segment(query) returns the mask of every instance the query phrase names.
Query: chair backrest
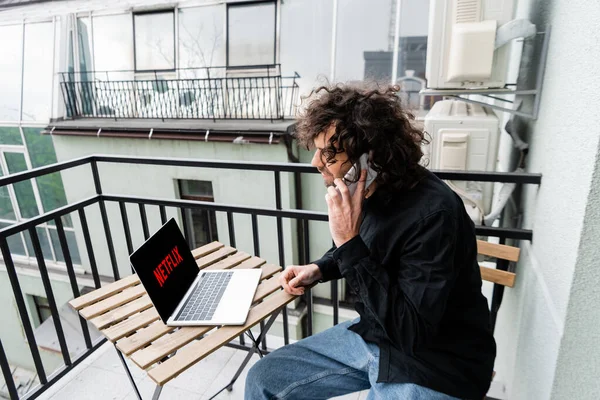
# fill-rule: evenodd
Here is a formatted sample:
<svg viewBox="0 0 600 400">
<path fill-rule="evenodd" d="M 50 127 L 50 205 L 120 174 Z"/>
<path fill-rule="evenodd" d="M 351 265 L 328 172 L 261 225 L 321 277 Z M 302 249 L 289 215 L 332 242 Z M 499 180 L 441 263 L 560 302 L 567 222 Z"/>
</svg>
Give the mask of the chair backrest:
<svg viewBox="0 0 600 400">
<path fill-rule="evenodd" d="M 478 254 L 489 256 L 497 259 L 517 262 L 520 255 L 520 249 L 516 247 L 491 243 L 486 241 L 477 240 Z M 509 287 L 513 287 L 515 282 L 516 274 L 512 272 L 505 271 L 498 269 L 480 266 L 482 279 L 494 283 Z"/>
</svg>

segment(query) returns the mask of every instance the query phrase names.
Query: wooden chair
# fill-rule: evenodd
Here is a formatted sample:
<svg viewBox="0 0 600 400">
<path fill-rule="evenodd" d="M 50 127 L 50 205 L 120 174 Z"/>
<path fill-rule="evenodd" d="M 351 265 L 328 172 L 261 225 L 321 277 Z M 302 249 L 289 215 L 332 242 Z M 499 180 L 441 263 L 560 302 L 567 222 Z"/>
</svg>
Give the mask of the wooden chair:
<svg viewBox="0 0 600 400">
<path fill-rule="evenodd" d="M 477 240 L 478 254 L 495 258 L 497 261 L 497 268 L 493 268 L 480 266 L 481 274 L 483 280 L 494 283 L 494 290 L 492 298 L 491 313 L 491 320 L 492 328 L 494 328 L 497 314 L 502 301 L 504 287 L 514 287 L 516 277 L 516 273 L 507 271 L 510 262 L 518 262 L 520 254 L 520 249 L 516 247 L 498 244 L 494 244 L 486 241 Z M 496 372 L 494 371 L 491 378 L 492 381 Z"/>
</svg>

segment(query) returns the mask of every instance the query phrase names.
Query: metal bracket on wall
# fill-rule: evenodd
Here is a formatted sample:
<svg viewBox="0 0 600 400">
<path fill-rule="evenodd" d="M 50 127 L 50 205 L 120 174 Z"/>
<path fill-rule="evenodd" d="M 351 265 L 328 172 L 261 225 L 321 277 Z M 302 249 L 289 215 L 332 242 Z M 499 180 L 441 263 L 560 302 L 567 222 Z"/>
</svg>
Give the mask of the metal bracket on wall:
<svg viewBox="0 0 600 400">
<path fill-rule="evenodd" d="M 503 88 L 487 89 L 424 89 L 420 91 L 421 95 L 426 97 L 433 96 L 443 96 L 474 104 L 477 104 L 497 110 L 530 119 L 537 119 L 539 110 L 543 80 L 548 50 L 550 34 L 550 27 L 547 27 L 545 31 L 536 33 L 536 37 L 542 35 L 544 36 L 540 52 L 539 63 L 537 69 L 536 81 L 535 88 L 526 90 L 512 89 L 507 87 Z M 531 113 L 518 110 L 520 102 L 497 96 L 517 96 L 533 96 L 533 105 Z M 514 108 L 501 106 L 474 99 L 461 97 L 475 95 L 503 102 L 518 105 Z M 515 85 L 506 85 L 509 86 L 517 86 Z"/>
</svg>

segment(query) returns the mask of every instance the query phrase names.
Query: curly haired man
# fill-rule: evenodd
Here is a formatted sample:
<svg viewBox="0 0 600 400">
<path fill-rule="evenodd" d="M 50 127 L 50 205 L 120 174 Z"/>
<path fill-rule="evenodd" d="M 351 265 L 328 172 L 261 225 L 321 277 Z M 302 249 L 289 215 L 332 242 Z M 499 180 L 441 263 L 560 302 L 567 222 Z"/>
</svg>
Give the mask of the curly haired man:
<svg viewBox="0 0 600 400">
<path fill-rule="evenodd" d="M 327 188 L 326 198 L 330 230 L 335 246 L 320 259 L 309 265 L 287 267 L 281 279 L 282 287 L 291 294 L 300 295 L 313 283 L 345 278 L 357 298 L 355 307 L 360 317 L 338 325 L 275 351 L 256 363 L 249 372 L 246 383 L 245 399 L 323 399 L 369 389 L 368 399 L 482 399 L 489 388 L 497 346 L 490 330 L 488 304 L 481 292 L 482 281 L 476 257 L 477 251 L 474 227 L 459 197 L 433 174 L 420 165 L 425 134 L 414 126 L 412 117 L 402 106 L 396 87 L 370 88 L 364 86 L 339 85 L 317 89 L 312 92 L 297 125 L 297 140 L 315 151 L 312 163 L 321 173 Z M 360 176 L 355 192 L 351 195 L 343 178 L 363 154 L 368 154 L 368 166 L 377 173 L 375 181 L 365 191 L 365 170 Z"/>
</svg>

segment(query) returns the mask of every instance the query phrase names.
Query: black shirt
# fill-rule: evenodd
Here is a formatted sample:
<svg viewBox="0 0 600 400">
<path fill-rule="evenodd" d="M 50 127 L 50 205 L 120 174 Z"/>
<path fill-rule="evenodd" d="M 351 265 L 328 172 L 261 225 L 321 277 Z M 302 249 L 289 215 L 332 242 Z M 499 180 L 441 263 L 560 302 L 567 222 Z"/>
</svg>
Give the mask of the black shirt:
<svg viewBox="0 0 600 400">
<path fill-rule="evenodd" d="M 380 349 L 380 358 L 378 382 L 413 383 L 462 399 L 482 399 L 489 388 L 492 376 L 496 347 L 490 326 L 487 301 L 481 292 L 482 281 L 477 260 L 477 248 L 473 223 L 468 216 L 460 199 L 446 184 L 427 171 L 425 176 L 413 189 L 391 195 L 379 189 L 363 203 L 363 218 L 359 235 L 338 248 L 333 248 L 316 262 L 323 275 L 322 282 L 344 277 L 357 296 L 356 309 L 361 318 L 359 323 L 348 327 L 367 341 L 377 343 Z"/>
</svg>

